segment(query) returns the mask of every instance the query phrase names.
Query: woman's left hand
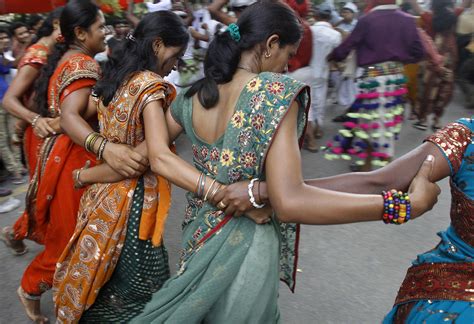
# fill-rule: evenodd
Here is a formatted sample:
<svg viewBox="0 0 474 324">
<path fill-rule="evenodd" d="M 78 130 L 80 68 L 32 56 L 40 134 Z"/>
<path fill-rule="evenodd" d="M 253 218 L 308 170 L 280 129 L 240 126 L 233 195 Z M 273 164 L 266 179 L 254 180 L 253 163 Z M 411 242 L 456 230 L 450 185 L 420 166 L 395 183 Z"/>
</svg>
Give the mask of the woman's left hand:
<svg viewBox="0 0 474 324">
<path fill-rule="evenodd" d="M 272 208 L 269 206 L 259 209 L 254 209 L 246 213 L 245 214 L 246 217 L 254 221 L 255 223 L 260 224 L 265 224 L 270 222 L 273 212 Z"/>
<path fill-rule="evenodd" d="M 210 200 L 211 203 L 220 209 L 224 211 L 227 215 L 240 216 L 246 212 L 255 209 L 250 202 L 248 192 L 248 185 L 250 181 L 241 181 L 227 186 L 222 186 L 219 190 Z"/>
</svg>

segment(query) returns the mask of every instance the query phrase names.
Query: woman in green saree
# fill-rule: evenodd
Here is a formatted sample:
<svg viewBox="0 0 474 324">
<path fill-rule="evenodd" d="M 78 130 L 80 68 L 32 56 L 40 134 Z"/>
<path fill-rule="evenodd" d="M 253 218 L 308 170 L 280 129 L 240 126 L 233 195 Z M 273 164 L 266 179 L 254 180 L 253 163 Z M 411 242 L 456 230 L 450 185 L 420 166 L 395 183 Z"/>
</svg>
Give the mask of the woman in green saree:
<svg viewBox="0 0 474 324">
<path fill-rule="evenodd" d="M 205 62 L 205 77 L 187 91 L 180 94 L 166 113 L 158 109 L 151 109 L 149 116 L 157 125 L 146 134 L 154 141 L 147 145 L 150 164 L 153 171 L 184 187 L 198 187 L 201 177 L 214 179 L 226 185 L 247 180 L 249 204 L 230 203 L 230 187 L 220 187 L 208 202 L 198 194 L 199 188 L 187 194 L 188 203 L 183 224 L 183 240 L 179 271 L 155 294 L 142 313 L 131 322 L 138 323 L 272 323 L 280 321 L 277 303 L 278 278 L 285 280 L 293 290 L 297 258 L 298 226 L 290 223 L 317 224 L 336 224 L 380 220 L 384 211 L 384 198 L 380 195 L 358 195 L 334 192 L 317 188 L 305 183 L 302 177 L 299 145 L 304 130 L 309 99 L 307 86 L 279 73 L 286 69 L 287 61 L 297 50 L 301 34 L 299 22 L 290 8 L 278 2 L 260 2 L 248 8 L 235 24 L 230 25 L 227 31 L 218 35 L 210 45 Z M 424 164 L 408 190 L 411 200 L 411 217 L 415 217 L 432 208 L 440 189 L 428 180 L 433 160 L 431 156 Z M 176 165 L 176 157 L 168 147 L 168 140 L 176 138 L 182 132 L 186 133 L 192 143 L 194 165 L 201 173 L 196 184 L 183 182 L 180 166 Z M 235 211 L 242 212 L 250 205 L 260 209 L 265 204 L 271 205 L 274 213 L 267 224 L 259 225 L 245 217 L 231 217 Z M 266 186 L 261 188 L 260 181 L 266 181 Z"/>
</svg>

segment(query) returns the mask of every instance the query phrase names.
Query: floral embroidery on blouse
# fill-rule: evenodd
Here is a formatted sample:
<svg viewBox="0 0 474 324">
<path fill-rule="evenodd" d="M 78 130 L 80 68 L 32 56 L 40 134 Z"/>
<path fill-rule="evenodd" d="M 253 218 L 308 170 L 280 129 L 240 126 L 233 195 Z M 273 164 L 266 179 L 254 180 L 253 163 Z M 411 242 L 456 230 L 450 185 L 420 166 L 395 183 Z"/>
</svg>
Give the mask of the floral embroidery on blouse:
<svg viewBox="0 0 474 324">
<path fill-rule="evenodd" d="M 300 105 L 297 128 L 299 135 L 302 135 L 306 120 L 306 111 L 309 101 L 307 87 L 301 83 L 286 76 L 272 73 L 261 73 L 247 83 L 238 100 L 235 112 L 228 123 L 225 134 L 222 138 L 211 145 L 200 140 L 195 134 L 192 125 L 192 100 L 180 94 L 171 107 L 171 112 L 177 123 L 181 124 L 192 143 L 193 161 L 196 167 L 201 171 L 223 183 L 230 183 L 257 178 L 264 180 L 265 176 L 263 167 L 268 150 L 278 126 L 282 121 L 293 101 L 297 101 Z M 187 193 L 188 204 L 186 208 L 183 228 L 189 236 L 181 254 L 179 274 L 186 270 L 186 264 L 190 257 L 199 251 L 210 235 L 219 235 L 218 227 L 225 218 L 224 213 L 192 194 Z M 293 288 L 298 230 L 296 224 L 281 224 L 282 241 L 281 246 L 281 278 Z M 234 232 L 230 243 L 239 244 L 242 237 Z"/>
</svg>

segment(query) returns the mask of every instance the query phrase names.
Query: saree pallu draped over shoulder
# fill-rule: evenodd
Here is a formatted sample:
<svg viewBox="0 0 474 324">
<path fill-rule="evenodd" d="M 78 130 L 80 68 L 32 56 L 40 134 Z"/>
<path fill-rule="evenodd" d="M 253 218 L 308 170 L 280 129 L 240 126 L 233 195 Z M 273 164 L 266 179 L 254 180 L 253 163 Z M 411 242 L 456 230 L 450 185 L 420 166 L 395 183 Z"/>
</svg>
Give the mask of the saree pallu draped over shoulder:
<svg viewBox="0 0 474 324">
<path fill-rule="evenodd" d="M 278 289 L 278 276 L 294 289 L 299 229 L 296 224 L 279 224 L 275 217 L 269 225 L 258 225 L 246 217 L 235 218 L 227 215 L 189 192 L 183 225 L 183 240 L 179 271 L 156 293 L 141 315 L 134 319 L 132 323 L 259 323 L 280 321 L 277 303 Z M 278 128 L 294 101 L 299 104 L 298 123 L 298 134 L 300 138 L 304 130 L 309 100 L 309 89 L 303 84 L 286 76 L 270 73 L 261 73 L 248 82 L 241 93 L 234 112 L 223 136 L 214 143 L 206 143 L 195 134 L 192 124 L 192 99 L 180 94 L 171 107 L 172 116 L 183 128 L 192 143 L 194 165 L 199 170 L 225 184 L 256 178 L 265 179 L 264 165 L 267 154 Z"/>
<path fill-rule="evenodd" d="M 63 323 L 75 323 L 79 321 L 84 312 L 91 308 L 98 297 L 101 289 L 111 278 L 118 263 L 127 237 L 136 234 L 127 232 L 127 223 L 130 216 L 134 195 L 139 179 L 135 178 L 114 183 L 96 184 L 90 186 L 82 197 L 76 230 L 59 261 L 54 280 L 53 297 L 56 309 L 57 321 Z M 102 135 L 112 142 L 136 146 L 145 140 L 144 124 L 142 115 L 144 107 L 152 101 L 162 101 L 165 110 L 175 97 L 175 89 L 154 72 L 137 72 L 131 79 L 120 87 L 107 108 L 98 102 L 99 122 Z M 167 180 L 149 171 L 143 175 L 144 194 L 139 227 L 139 240 L 149 240 L 156 247 L 161 245 L 164 226 L 171 200 L 171 186 Z M 137 254 L 145 252 L 134 250 Z"/>
<path fill-rule="evenodd" d="M 95 157 L 76 144 L 64 133 L 47 138 L 41 145 L 35 171 L 29 186 L 26 198 L 26 209 L 22 217 L 27 238 L 45 245 L 44 251 L 37 255 L 24 273 L 21 285 L 26 294 L 36 296 L 51 288 L 55 269 L 56 263 L 74 230 L 79 203 L 83 190 L 74 190 L 72 170 L 83 167 L 87 160 L 95 161 Z M 99 77 L 99 67 L 93 59 L 83 54 L 72 55 L 67 61 L 57 67 L 49 82 L 48 91 L 49 116 L 58 116 L 60 112 L 60 104 L 67 95 L 78 89 L 93 86 Z"/>
</svg>

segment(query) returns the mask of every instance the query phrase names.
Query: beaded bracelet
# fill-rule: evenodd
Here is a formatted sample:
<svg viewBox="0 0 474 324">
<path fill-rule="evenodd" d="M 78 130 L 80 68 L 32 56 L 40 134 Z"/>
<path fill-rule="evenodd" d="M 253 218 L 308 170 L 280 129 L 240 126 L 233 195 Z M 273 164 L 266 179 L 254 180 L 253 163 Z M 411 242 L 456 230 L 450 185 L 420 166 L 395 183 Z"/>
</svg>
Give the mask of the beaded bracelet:
<svg viewBox="0 0 474 324">
<path fill-rule="evenodd" d="M 404 193 L 393 189 L 387 192 L 385 191 L 381 192 L 384 199 L 384 206 L 383 219 L 384 223 L 389 224 L 395 224 L 400 225 L 407 222 L 411 217 L 411 206 L 410 199 L 408 193 Z"/>
<path fill-rule="evenodd" d="M 248 185 L 248 193 L 250 202 L 254 208 L 260 209 L 266 206 L 264 205 L 266 204 L 257 204 L 253 193 L 253 188 L 255 181 L 257 181 L 259 180 L 255 178 L 253 179 L 252 179 Z"/>
</svg>

